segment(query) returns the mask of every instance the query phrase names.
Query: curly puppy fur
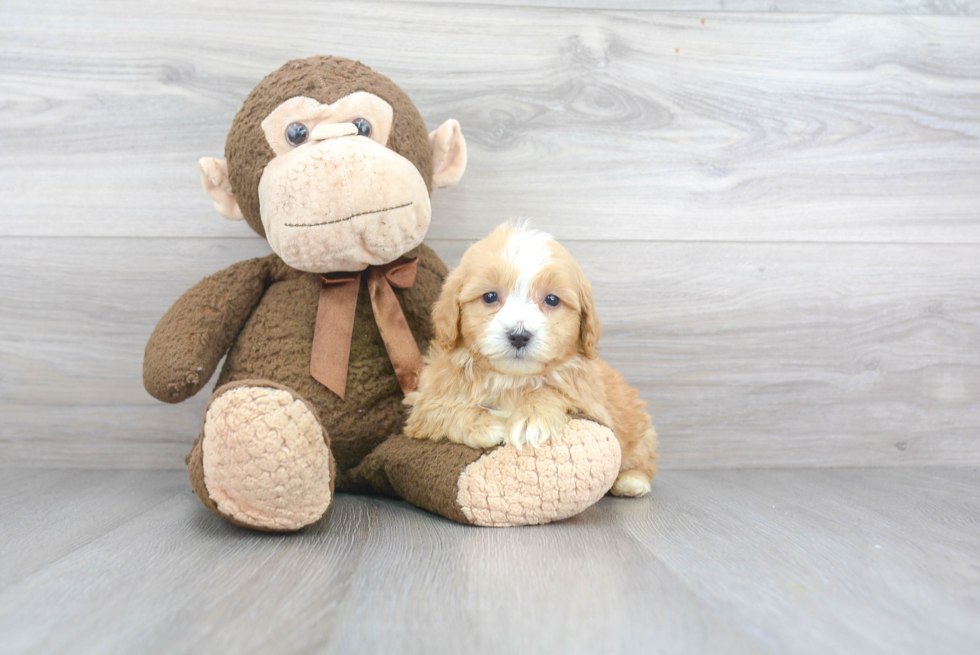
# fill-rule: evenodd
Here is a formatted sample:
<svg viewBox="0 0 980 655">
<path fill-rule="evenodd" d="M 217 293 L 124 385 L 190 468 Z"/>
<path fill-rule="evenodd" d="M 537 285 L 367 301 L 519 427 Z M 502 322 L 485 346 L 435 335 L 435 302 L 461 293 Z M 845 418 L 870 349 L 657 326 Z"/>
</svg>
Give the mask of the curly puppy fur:
<svg viewBox="0 0 980 655">
<path fill-rule="evenodd" d="M 598 342 L 602 328 L 595 311 L 592 287 L 571 255 L 549 235 L 522 224 L 507 223 L 467 250 L 458 268 L 450 274 L 433 311 L 435 338 L 427 355 L 418 391 L 408 395 L 404 402 L 412 407 L 405 430 L 413 438 L 439 440 L 444 438 L 479 449 L 501 444 L 538 447 L 559 434 L 574 414 L 581 412 L 612 428 L 622 450 L 621 472 L 612 490 L 615 495 L 638 496 L 647 493 L 656 470 L 656 434 L 636 389 L 628 385 L 623 376 L 598 358 Z"/>
</svg>

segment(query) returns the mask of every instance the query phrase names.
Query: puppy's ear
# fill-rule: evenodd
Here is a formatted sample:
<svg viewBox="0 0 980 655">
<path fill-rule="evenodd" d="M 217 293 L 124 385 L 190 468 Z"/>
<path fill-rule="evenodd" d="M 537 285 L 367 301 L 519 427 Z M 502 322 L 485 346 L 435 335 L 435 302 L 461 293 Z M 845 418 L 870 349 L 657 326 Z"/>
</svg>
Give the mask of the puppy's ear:
<svg viewBox="0 0 980 655">
<path fill-rule="evenodd" d="M 588 359 L 596 359 L 599 354 L 598 344 L 602 331 L 602 326 L 596 313 L 592 286 L 583 275 L 580 280 L 580 296 L 581 312 L 580 339 L 583 352 Z"/>
<path fill-rule="evenodd" d="M 450 349 L 454 347 L 460 335 L 460 310 L 459 297 L 462 286 L 463 277 L 460 266 L 456 268 L 447 278 L 444 284 L 439 297 L 432 310 L 432 319 L 436 343 L 446 349 Z"/>
</svg>

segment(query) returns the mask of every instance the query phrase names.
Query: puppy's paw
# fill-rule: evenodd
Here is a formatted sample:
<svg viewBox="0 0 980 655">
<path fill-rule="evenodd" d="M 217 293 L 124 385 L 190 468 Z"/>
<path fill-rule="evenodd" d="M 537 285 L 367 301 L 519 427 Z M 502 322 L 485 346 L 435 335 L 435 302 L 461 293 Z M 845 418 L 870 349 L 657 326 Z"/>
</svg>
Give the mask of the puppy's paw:
<svg viewBox="0 0 980 655">
<path fill-rule="evenodd" d="M 538 448 L 560 433 L 568 422 L 567 415 L 519 411 L 512 416 L 507 426 L 506 442 L 521 450 L 525 444 Z"/>
<path fill-rule="evenodd" d="M 481 449 L 490 448 L 499 445 L 504 442 L 506 433 L 505 424 L 499 419 L 488 414 L 484 414 L 481 419 L 473 424 L 462 436 L 462 443 L 472 448 Z"/>
<path fill-rule="evenodd" d="M 629 470 L 619 474 L 612 488 L 610 493 L 615 496 L 624 497 L 640 497 L 646 495 L 651 489 L 650 478 L 640 471 L 636 470 Z"/>
</svg>

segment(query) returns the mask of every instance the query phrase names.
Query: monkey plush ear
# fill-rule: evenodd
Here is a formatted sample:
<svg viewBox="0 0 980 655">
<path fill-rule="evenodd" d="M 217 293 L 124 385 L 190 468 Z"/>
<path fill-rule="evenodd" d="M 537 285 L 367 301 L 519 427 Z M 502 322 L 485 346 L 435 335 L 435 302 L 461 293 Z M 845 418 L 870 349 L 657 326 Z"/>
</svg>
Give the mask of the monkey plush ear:
<svg viewBox="0 0 980 655">
<path fill-rule="evenodd" d="M 199 159 L 199 167 L 201 174 L 202 186 L 213 201 L 215 208 L 221 216 L 231 220 L 242 220 L 244 217 L 232 191 L 226 160 L 208 157 Z"/>
<path fill-rule="evenodd" d="M 467 153 L 465 141 L 459 123 L 454 119 L 449 119 L 434 131 L 429 134 L 429 139 L 432 150 L 432 162 L 433 170 L 432 187 L 440 188 L 454 185 L 458 183 L 464 172 L 467 160 Z"/>
</svg>

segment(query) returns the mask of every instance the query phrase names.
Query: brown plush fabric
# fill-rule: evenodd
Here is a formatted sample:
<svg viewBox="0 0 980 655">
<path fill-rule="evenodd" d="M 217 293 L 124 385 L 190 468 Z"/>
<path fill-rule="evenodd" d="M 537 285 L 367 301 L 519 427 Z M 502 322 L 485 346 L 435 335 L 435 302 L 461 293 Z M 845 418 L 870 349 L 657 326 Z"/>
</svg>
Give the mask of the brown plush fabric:
<svg viewBox="0 0 980 655">
<path fill-rule="evenodd" d="M 202 444 L 204 436 L 203 427 L 190 452 L 185 458 L 185 462 L 187 466 L 192 489 L 204 505 L 215 514 L 230 521 L 235 522 L 231 517 L 219 511 L 216 504 L 211 498 L 207 491 L 204 481 L 203 460 L 203 451 Z"/>
<path fill-rule="evenodd" d="M 202 280 L 177 300 L 156 326 L 146 346 L 143 368 L 144 386 L 151 395 L 164 402 L 176 403 L 195 395 L 210 379 L 217 365 L 263 295 L 271 274 L 271 258 L 257 258 L 237 263 Z"/>
<path fill-rule="evenodd" d="M 268 288 L 230 348 L 217 385 L 244 380 L 272 380 L 291 390 L 311 405 L 322 419 L 328 434 L 340 476 L 338 491 L 344 491 L 344 472 L 355 466 L 389 435 L 400 431 L 404 421 L 403 395 L 373 315 L 366 287 L 360 289 L 357 302 L 348 376 L 346 400 L 342 400 L 310 375 L 310 361 L 320 285 L 319 275 L 289 269 L 275 254 L 264 259 L 271 272 Z M 433 335 L 428 312 L 438 295 L 447 272 L 445 265 L 431 249 L 423 245 L 408 255 L 418 255 L 418 270 L 415 284 L 407 289 L 395 291 L 420 351 L 425 352 Z"/>
<path fill-rule="evenodd" d="M 404 421 L 403 396 L 374 319 L 366 287 L 359 290 L 347 384 L 352 391 L 344 401 L 314 380 L 308 371 L 319 292 L 319 276 L 287 268 L 275 254 L 265 258 L 237 264 L 206 279 L 182 297 L 166 315 L 179 314 L 183 320 L 162 322 L 147 348 L 148 359 L 166 361 L 166 352 L 182 352 L 201 342 L 197 332 L 186 333 L 191 316 L 207 313 L 206 308 L 226 307 L 227 298 L 236 297 L 236 285 L 252 289 L 256 282 L 239 272 L 244 268 L 255 273 L 265 291 L 233 341 L 213 398 L 238 385 L 266 386 L 287 389 L 303 399 L 321 417 L 333 453 L 331 478 L 337 491 L 371 492 L 401 497 L 418 506 L 460 523 L 470 523 L 457 504 L 457 482 L 463 470 L 486 453 L 457 444 L 425 442 L 395 435 L 386 441 L 384 436 L 399 432 Z M 409 289 L 395 291 L 420 350 L 425 352 L 433 335 L 429 314 L 447 273 L 445 265 L 431 249 L 423 245 L 408 255 L 419 257 L 416 283 Z M 207 508 L 235 524 L 251 527 L 219 511 L 204 483 L 202 446 L 203 429 L 187 459 L 192 488 Z M 206 351 L 216 360 L 220 359 L 219 342 Z M 236 316 L 244 311 L 236 305 Z M 204 375 L 198 387 L 208 380 Z"/>
<path fill-rule="evenodd" d="M 414 163 L 431 193 L 432 168 L 431 150 L 424 121 L 409 97 L 388 78 L 355 61 L 335 57 L 319 56 L 289 62 L 262 80 L 251 92 L 235 118 L 227 139 L 225 151 L 233 192 L 248 224 L 260 235 L 265 236 L 259 212 L 258 185 L 264 168 L 274 156 L 261 129 L 261 121 L 284 101 L 297 96 L 309 97 L 325 104 L 330 104 L 352 93 L 363 91 L 376 95 L 390 104 L 394 111 L 394 119 L 387 147 Z"/>
<path fill-rule="evenodd" d="M 490 451 L 476 450 L 461 444 L 412 439 L 401 435 L 396 435 L 389 438 L 379 446 L 355 469 L 347 477 L 347 486 L 352 490 L 366 491 L 371 490 L 391 496 L 400 497 L 414 505 L 460 523 L 470 524 L 457 501 L 459 477 L 466 468 Z"/>
</svg>

